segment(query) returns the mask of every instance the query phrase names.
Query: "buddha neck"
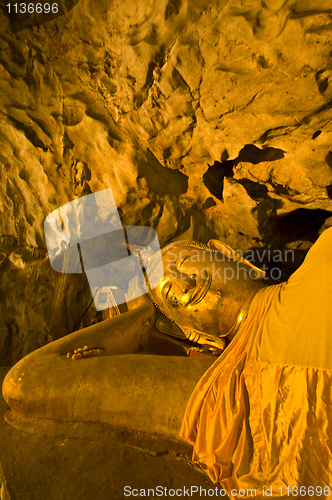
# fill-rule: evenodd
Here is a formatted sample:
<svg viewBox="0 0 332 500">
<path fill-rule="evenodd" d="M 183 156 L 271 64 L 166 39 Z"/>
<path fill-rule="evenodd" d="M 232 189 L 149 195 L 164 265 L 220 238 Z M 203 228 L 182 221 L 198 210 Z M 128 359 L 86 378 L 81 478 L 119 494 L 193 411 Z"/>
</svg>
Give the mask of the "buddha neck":
<svg viewBox="0 0 332 500">
<path fill-rule="evenodd" d="M 253 287 L 249 290 L 246 298 L 233 325 L 226 335 L 223 335 L 223 337 L 227 337 L 230 341 L 233 339 L 246 320 L 248 315 L 249 310 L 254 297 L 258 292 L 260 290 L 267 286 L 262 284 L 262 286 L 257 287 Z"/>
</svg>

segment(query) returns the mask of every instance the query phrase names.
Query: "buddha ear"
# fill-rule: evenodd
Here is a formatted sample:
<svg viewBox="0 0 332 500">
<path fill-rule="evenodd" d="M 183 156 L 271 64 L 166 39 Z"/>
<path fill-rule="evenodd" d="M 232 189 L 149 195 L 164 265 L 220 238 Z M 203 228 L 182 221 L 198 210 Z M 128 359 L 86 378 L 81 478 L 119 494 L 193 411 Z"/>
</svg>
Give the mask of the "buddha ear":
<svg viewBox="0 0 332 500">
<path fill-rule="evenodd" d="M 161 317 L 157 319 L 156 324 L 157 329 L 161 332 L 172 336 L 181 339 L 187 339 L 186 335 L 178 325 L 165 317 Z"/>
<path fill-rule="evenodd" d="M 230 247 L 224 243 L 220 241 L 215 239 L 210 239 L 207 245 L 207 246 L 212 249 L 220 251 L 225 255 L 225 257 L 232 259 L 236 257 L 236 252 Z"/>
<path fill-rule="evenodd" d="M 247 265 L 252 268 L 253 272 L 253 276 L 251 276 L 252 279 L 256 279 L 261 280 L 265 278 L 266 273 L 261 269 L 242 257 L 242 252 L 240 251 L 238 252 L 233 249 L 224 243 L 215 239 L 213 239 L 208 242 L 207 246 L 212 249 L 219 251 L 221 251 L 226 258 L 231 259 L 236 262 L 242 263 Z"/>
</svg>

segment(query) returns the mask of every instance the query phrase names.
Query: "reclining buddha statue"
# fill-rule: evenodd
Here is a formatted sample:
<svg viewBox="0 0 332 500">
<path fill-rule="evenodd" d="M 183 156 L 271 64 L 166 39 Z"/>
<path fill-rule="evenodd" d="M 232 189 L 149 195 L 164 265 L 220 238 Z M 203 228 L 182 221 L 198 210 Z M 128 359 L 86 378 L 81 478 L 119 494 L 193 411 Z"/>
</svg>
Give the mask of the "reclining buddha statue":
<svg viewBox="0 0 332 500">
<path fill-rule="evenodd" d="M 332 367 L 332 228 L 324 231 L 310 250 L 304 262 L 287 282 L 270 286 L 264 285 L 264 273 L 220 242 L 213 240 L 207 245 L 186 241 L 172 243 L 162 250 L 162 259 L 165 272 L 160 284 L 140 297 L 130 300 L 130 290 L 128 296 L 128 311 L 98 324 L 75 332 L 41 348 L 22 359 L 8 373 L 3 384 L 3 395 L 13 413 L 23 418 L 36 418 L 66 421 L 97 422 L 171 438 L 181 438 L 193 446 L 193 459 L 202 465 L 212 481 L 221 483 L 230 498 L 235 498 L 239 489 L 255 488 L 257 498 L 264 497 L 264 489 L 271 488 L 280 499 L 300 487 L 319 489 L 325 494 L 332 483 Z M 155 323 L 166 334 L 195 343 L 214 355 L 205 357 L 167 356 L 140 353 Z M 81 347 L 79 359 L 74 360 L 66 356 Z M 83 356 L 89 346 L 94 346 L 95 356 Z"/>
</svg>

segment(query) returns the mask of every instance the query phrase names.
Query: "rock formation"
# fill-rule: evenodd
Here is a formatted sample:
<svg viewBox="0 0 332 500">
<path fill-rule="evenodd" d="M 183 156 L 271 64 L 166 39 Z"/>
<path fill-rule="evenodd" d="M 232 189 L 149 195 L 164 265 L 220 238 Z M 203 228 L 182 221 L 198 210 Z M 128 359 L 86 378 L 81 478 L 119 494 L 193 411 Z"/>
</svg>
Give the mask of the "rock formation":
<svg viewBox="0 0 332 500">
<path fill-rule="evenodd" d="M 148 225 L 156 229 L 162 245 L 178 237 L 206 241 L 211 237 L 220 238 L 237 249 L 295 249 L 302 258 L 322 228 L 332 224 L 332 114 L 332 67 L 331 63 L 332 11 L 325 0 L 201 0 L 125 0 L 121 2 L 83 0 L 59 2 L 64 14 L 42 24 L 30 14 L 30 27 L 18 30 L 17 19 L 2 5 L 0 13 L 0 92 L 1 108 L 0 143 L 0 208 L 2 223 L 0 238 L 1 272 L 0 364 L 11 364 L 30 351 L 78 328 L 91 301 L 91 294 L 84 275 L 62 275 L 50 269 L 43 228 L 44 219 L 51 211 L 80 196 L 111 187 L 124 225 Z"/>
</svg>

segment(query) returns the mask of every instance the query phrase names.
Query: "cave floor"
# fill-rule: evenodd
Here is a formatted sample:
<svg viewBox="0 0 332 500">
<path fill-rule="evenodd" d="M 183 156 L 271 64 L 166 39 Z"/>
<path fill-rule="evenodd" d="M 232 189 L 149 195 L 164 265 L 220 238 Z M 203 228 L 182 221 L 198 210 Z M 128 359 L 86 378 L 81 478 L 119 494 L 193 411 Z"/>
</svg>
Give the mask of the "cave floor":
<svg viewBox="0 0 332 500">
<path fill-rule="evenodd" d="M 0 500 L 62 500 L 87 498 L 91 500 L 113 500 L 136 496 L 158 496 L 156 491 L 147 491 L 158 486 L 169 489 L 179 489 L 197 487 L 199 492 L 190 493 L 190 498 L 201 498 L 199 487 L 207 490 L 216 488 L 200 470 L 190 462 L 190 451 L 187 447 L 150 438 L 136 434 L 108 428 L 95 424 L 59 424 L 55 422 L 43 421 L 28 422 L 15 419 L 10 413 L 1 394 L 0 407 Z M 0 371 L 1 383 L 10 367 L 2 367 Z M 163 490 L 162 496 L 169 497 L 168 493 Z"/>
</svg>

